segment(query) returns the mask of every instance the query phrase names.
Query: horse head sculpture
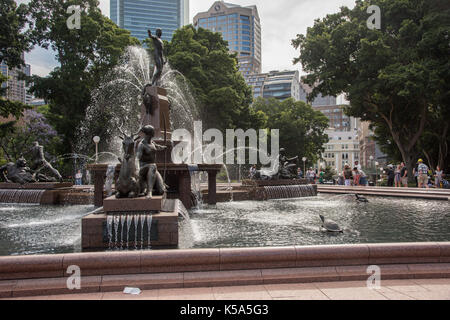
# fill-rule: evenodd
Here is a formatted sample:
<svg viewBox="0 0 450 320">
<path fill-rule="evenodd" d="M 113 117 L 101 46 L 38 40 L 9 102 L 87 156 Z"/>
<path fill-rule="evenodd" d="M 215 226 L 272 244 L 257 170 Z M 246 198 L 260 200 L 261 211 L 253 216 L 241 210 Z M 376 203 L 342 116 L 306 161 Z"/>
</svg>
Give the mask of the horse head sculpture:
<svg viewBox="0 0 450 320">
<path fill-rule="evenodd" d="M 117 179 L 116 194 L 116 198 L 126 198 L 124 197 L 133 198 L 138 197 L 140 192 L 139 187 L 135 161 L 136 159 L 135 147 L 136 141 L 140 138 L 137 132 L 131 135 L 126 135 L 120 126 L 119 130 L 121 134 L 120 139 L 124 141 L 122 142 L 123 150 L 123 158 L 118 160 L 121 162 L 121 167 L 118 180 Z"/>
</svg>

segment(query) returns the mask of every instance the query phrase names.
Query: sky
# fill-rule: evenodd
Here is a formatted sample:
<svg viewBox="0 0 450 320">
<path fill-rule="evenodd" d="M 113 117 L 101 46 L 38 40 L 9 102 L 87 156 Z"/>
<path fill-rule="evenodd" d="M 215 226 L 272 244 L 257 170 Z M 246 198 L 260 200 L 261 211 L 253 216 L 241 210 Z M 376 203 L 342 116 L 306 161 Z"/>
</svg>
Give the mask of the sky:
<svg viewBox="0 0 450 320">
<path fill-rule="evenodd" d="M 274 70 L 301 70 L 301 65 L 293 65 L 292 60 L 300 54 L 291 46 L 291 40 L 295 38 L 297 34 L 302 34 L 306 33 L 307 28 L 313 25 L 315 19 L 324 17 L 328 14 L 337 12 L 341 6 L 347 6 L 353 8 L 355 0 L 239 0 L 228 0 L 227 2 L 243 6 L 256 5 L 260 16 L 262 31 L 262 71 L 266 72 Z M 32 68 L 32 73 L 42 76 L 46 75 L 57 65 L 53 53 L 43 49 L 38 48 L 25 55 L 27 63 L 31 64 Z M 190 0 L 190 23 L 197 12 L 207 11 L 215 1 L 211 0 Z M 109 16 L 109 6 L 110 0 L 100 0 L 100 7 L 104 15 Z M 18 2 L 27 2 L 27 0 L 18 0 Z"/>
</svg>

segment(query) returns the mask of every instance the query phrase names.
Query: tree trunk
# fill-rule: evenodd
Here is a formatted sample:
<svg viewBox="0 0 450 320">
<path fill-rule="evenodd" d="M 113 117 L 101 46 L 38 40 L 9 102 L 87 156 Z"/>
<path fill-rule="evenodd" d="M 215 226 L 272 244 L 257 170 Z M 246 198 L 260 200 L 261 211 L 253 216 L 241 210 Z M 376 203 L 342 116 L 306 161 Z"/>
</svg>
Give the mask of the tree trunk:
<svg viewBox="0 0 450 320">
<path fill-rule="evenodd" d="M 447 133 L 449 128 L 449 124 L 447 123 L 446 122 L 443 132 L 442 136 L 440 138 L 439 145 L 439 149 L 438 164 L 441 170 L 444 170 L 448 153 L 448 147 L 447 138 L 448 140 Z"/>
</svg>

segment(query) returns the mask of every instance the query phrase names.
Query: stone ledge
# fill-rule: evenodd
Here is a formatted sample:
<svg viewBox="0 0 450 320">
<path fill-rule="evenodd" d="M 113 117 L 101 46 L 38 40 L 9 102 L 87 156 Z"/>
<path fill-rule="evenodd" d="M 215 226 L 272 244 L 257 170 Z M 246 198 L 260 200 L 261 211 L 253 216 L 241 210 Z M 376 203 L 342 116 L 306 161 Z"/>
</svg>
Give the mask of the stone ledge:
<svg viewBox="0 0 450 320">
<path fill-rule="evenodd" d="M 0 185 L 0 189 L 27 189 L 44 190 L 53 189 L 68 188 L 73 186 L 73 183 L 46 182 L 26 183 L 22 185 L 23 184 L 15 183 L 1 182 Z"/>
<path fill-rule="evenodd" d="M 80 266 L 85 275 L 99 275 L 184 272 L 205 271 L 221 271 L 287 268 L 330 267 L 368 265 L 395 265 L 418 264 L 433 264 L 440 263 L 450 268 L 450 264 L 445 262 L 449 257 L 448 246 L 450 243 L 440 243 L 380 244 L 294 247 L 205 249 L 133 251 L 81 253 L 56 255 L 0 257 L 0 279 L 9 280 L 33 278 L 64 277 L 68 265 L 76 265 Z"/>
<path fill-rule="evenodd" d="M 62 294 L 69 294 L 122 291 L 124 287 L 130 286 L 137 287 L 142 290 L 178 288 L 229 286 L 294 283 L 329 282 L 367 280 L 369 275 L 366 271 L 369 265 L 362 265 L 358 266 L 286 268 L 221 271 L 185 272 L 171 273 L 133 274 L 93 276 L 87 276 L 82 272 L 80 290 L 67 290 L 66 278 L 52 278 L 0 281 L 0 298 L 35 296 Z M 380 265 L 381 273 L 381 281 L 400 279 L 437 279 L 450 278 L 450 264 L 441 264 L 414 264 L 392 265 Z"/>
</svg>

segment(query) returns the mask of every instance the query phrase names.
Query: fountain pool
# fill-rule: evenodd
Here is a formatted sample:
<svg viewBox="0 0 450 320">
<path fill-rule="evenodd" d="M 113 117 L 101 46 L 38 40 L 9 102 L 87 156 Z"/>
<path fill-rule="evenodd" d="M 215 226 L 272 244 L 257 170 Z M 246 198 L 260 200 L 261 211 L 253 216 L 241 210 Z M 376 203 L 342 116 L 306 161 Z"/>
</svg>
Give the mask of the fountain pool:
<svg viewBox="0 0 450 320">
<path fill-rule="evenodd" d="M 316 197 L 275 200 L 220 203 L 214 206 L 191 211 L 190 221 L 180 222 L 180 248 L 248 247 L 299 245 L 319 245 L 371 243 L 450 241 L 450 203 L 443 201 L 415 200 L 400 198 L 367 197 L 371 203 L 356 203 L 354 195 L 336 195 L 320 194 Z M 320 231 L 320 214 L 335 221 L 344 229 L 344 234 L 333 234 Z"/>
<path fill-rule="evenodd" d="M 268 246 L 372 243 L 450 241 L 450 203 L 443 201 L 417 200 L 397 198 L 368 197 L 370 204 L 357 203 L 351 195 L 333 195 L 321 194 L 316 197 L 278 200 L 233 202 L 220 203 L 215 206 L 204 206 L 200 209 L 190 210 L 190 218 L 180 218 L 179 231 L 179 248 L 255 247 Z M 93 210 L 93 206 L 48 206 L 5 204 L 0 204 L 0 255 L 32 254 L 81 252 L 81 218 Z M 320 222 L 319 213 L 338 222 L 344 230 L 344 234 L 330 234 L 319 230 Z"/>
</svg>

